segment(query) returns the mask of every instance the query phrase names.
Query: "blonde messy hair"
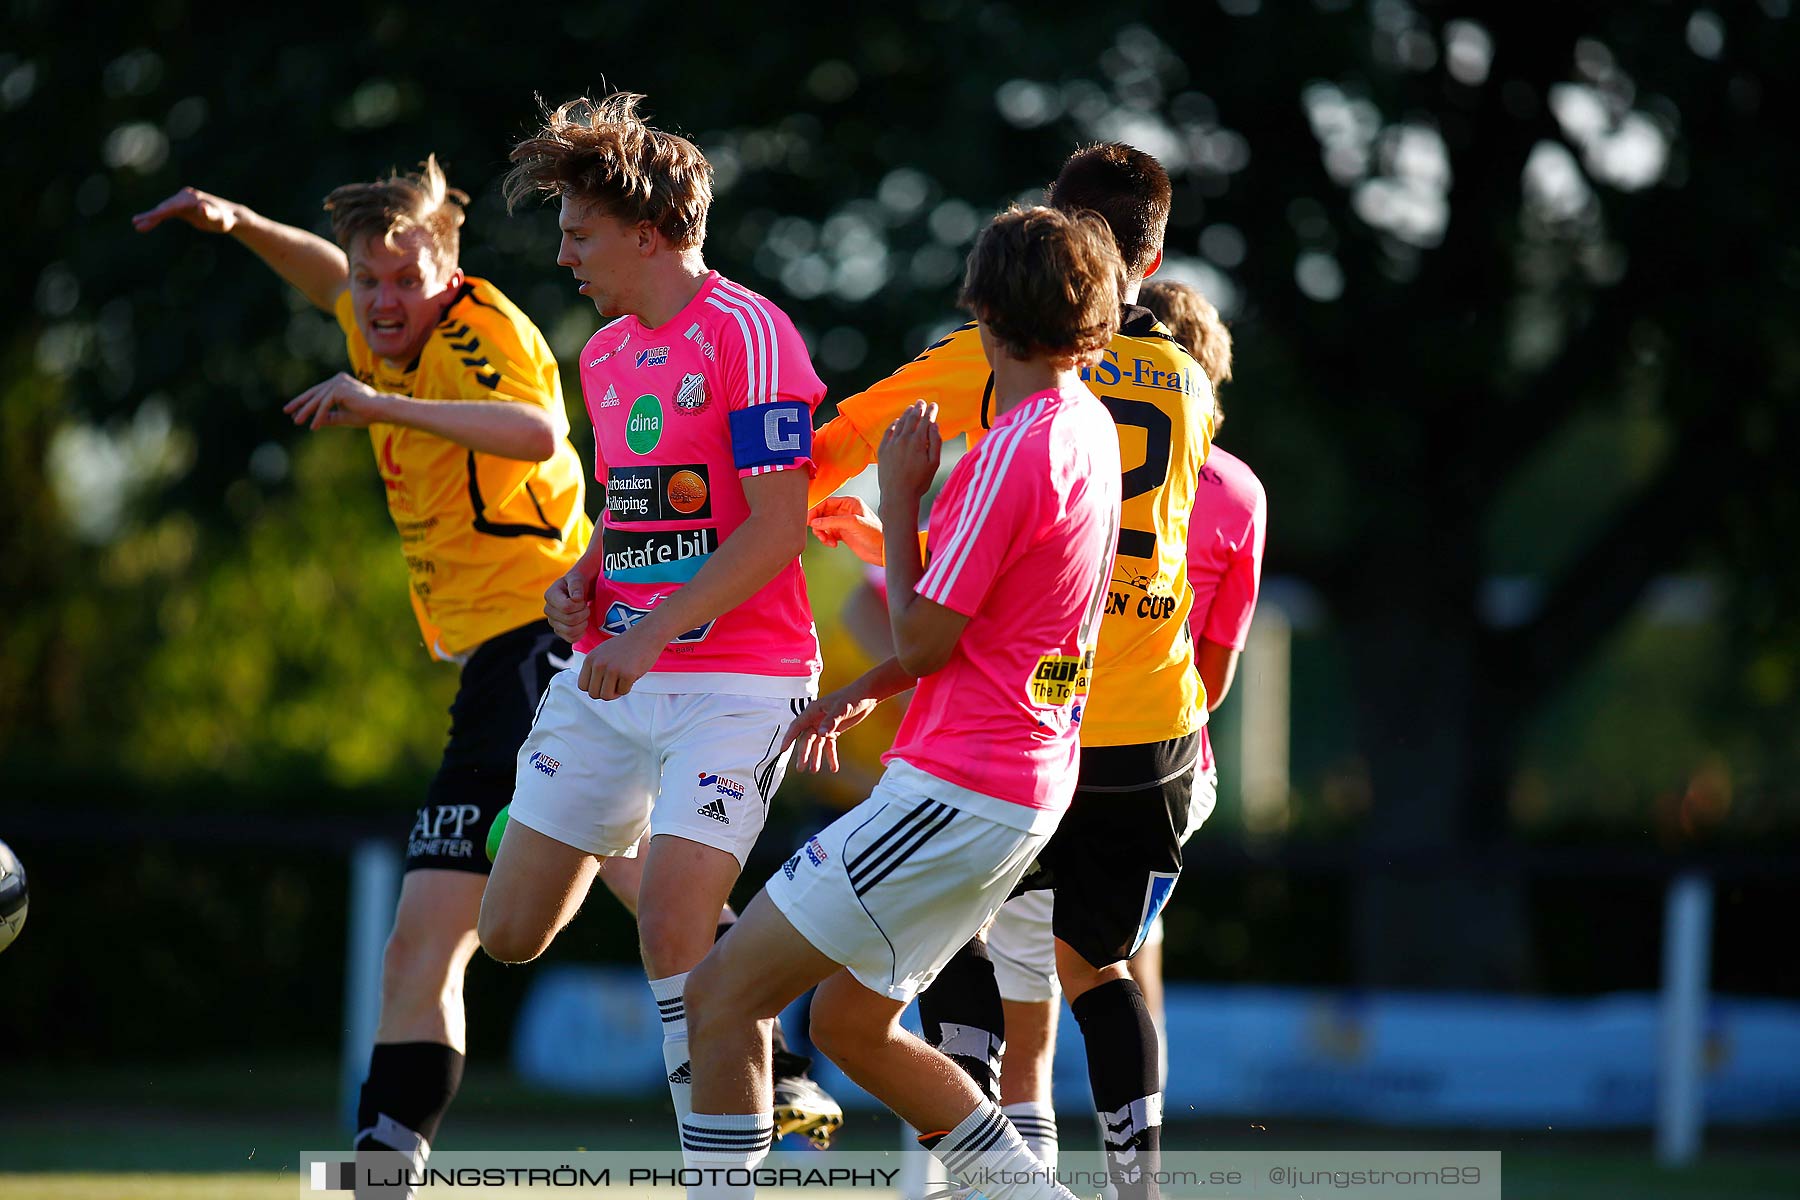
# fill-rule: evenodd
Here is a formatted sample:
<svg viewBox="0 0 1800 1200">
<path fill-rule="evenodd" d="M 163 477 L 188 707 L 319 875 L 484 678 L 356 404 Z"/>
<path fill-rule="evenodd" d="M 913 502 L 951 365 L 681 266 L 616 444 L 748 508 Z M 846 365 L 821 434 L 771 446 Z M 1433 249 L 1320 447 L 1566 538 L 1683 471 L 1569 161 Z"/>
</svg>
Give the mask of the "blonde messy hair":
<svg viewBox="0 0 1800 1200">
<path fill-rule="evenodd" d="M 643 95 L 620 92 L 596 100 L 581 96 L 552 110 L 544 106 L 543 127 L 516 145 L 509 156 L 514 165 L 503 184 L 509 208 L 533 193 L 572 198 L 629 225 L 648 222 L 678 251 L 701 246 L 712 196 L 713 169 L 699 149 L 689 140 L 649 126 L 637 111 Z"/>
<path fill-rule="evenodd" d="M 1232 339 L 1215 306 L 1195 287 L 1172 281 L 1153 280 L 1145 282 L 1140 291 L 1139 302 L 1156 316 L 1184 346 L 1200 366 L 1212 385 L 1215 398 L 1215 426 L 1223 423 L 1224 415 L 1217 401 L 1218 387 L 1232 379 Z"/>
<path fill-rule="evenodd" d="M 467 194 L 448 185 L 446 176 L 434 155 L 429 155 L 417 173 L 402 174 L 391 171 L 387 179 L 341 186 L 332 191 L 324 201 L 324 209 L 330 213 L 334 240 L 348 253 L 365 238 L 376 238 L 393 250 L 399 237 L 414 230 L 424 230 L 438 266 L 447 273 L 459 263 L 460 229 L 465 219 L 464 206 L 470 201 Z"/>
</svg>

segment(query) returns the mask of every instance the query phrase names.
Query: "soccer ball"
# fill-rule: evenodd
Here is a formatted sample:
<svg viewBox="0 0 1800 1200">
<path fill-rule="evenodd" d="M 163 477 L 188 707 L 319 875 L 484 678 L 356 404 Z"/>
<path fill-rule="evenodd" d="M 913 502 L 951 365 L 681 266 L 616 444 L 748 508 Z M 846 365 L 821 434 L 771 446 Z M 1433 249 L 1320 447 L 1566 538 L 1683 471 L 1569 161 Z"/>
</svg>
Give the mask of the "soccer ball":
<svg viewBox="0 0 1800 1200">
<path fill-rule="evenodd" d="M 27 913 L 27 884 L 25 872 L 15 855 L 4 842 L 0 842 L 0 952 L 13 942 L 25 922 Z"/>
</svg>

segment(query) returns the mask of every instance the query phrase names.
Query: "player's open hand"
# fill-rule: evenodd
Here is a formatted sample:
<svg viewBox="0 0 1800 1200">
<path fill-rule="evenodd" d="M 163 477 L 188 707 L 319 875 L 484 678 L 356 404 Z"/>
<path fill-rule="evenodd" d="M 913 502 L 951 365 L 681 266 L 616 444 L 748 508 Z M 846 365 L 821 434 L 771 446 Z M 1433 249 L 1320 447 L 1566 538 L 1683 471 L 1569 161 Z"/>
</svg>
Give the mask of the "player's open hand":
<svg viewBox="0 0 1800 1200">
<path fill-rule="evenodd" d="M 151 209 L 133 216 L 132 223 L 138 232 L 150 232 L 168 219 L 177 219 L 205 232 L 229 234 L 237 224 L 239 217 L 237 206 L 221 198 L 191 187 L 185 187 Z"/>
<path fill-rule="evenodd" d="M 917 401 L 893 422 L 884 435 L 878 451 L 878 476 L 883 497 L 915 502 L 928 490 L 936 474 L 941 454 L 942 438 L 937 426 L 938 405 Z"/>
<path fill-rule="evenodd" d="M 578 565 L 550 585 L 545 594 L 545 617 L 555 633 L 572 645 L 586 635 L 591 621 L 592 605 L 590 584 L 584 577 L 581 569 Z"/>
<path fill-rule="evenodd" d="M 326 426 L 362 428 L 383 419 L 385 395 L 352 376 L 341 372 L 331 378 L 309 389 L 283 406 L 283 411 L 291 416 L 296 425 L 308 425 L 315 430 Z"/>
<path fill-rule="evenodd" d="M 592 698 L 600 700 L 613 700 L 628 694 L 637 680 L 652 668 L 663 650 L 663 646 L 645 633 L 641 624 L 601 643 L 588 652 L 582 664 L 577 682 L 579 687 Z"/>
<path fill-rule="evenodd" d="M 798 748 L 793 760 L 798 769 L 809 772 L 838 771 L 840 766 L 837 748 L 837 735 L 860 723 L 874 710 L 878 702 L 874 698 L 852 695 L 842 688 L 813 701 L 788 728 L 782 743 L 783 750 L 798 743 Z"/>
<path fill-rule="evenodd" d="M 863 561 L 877 567 L 884 565 L 885 560 L 881 521 L 872 508 L 861 499 L 849 496 L 830 496 L 814 506 L 808 513 L 808 524 L 814 535 L 827 547 L 846 546 Z"/>
</svg>

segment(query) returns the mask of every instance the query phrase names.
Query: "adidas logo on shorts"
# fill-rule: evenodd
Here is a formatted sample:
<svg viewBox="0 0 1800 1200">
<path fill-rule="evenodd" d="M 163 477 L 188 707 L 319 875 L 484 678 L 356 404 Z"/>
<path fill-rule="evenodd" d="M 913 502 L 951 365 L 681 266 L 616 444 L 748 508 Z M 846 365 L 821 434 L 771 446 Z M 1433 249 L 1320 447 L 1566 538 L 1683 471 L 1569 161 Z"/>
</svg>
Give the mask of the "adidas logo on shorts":
<svg viewBox="0 0 1800 1200">
<path fill-rule="evenodd" d="M 668 1077 L 668 1083 L 675 1084 L 692 1085 L 692 1075 L 689 1062 L 684 1062 L 672 1073 Z"/>
<path fill-rule="evenodd" d="M 706 816 L 723 824 L 729 824 L 729 819 L 722 799 L 716 798 L 696 809 L 697 814 Z"/>
</svg>

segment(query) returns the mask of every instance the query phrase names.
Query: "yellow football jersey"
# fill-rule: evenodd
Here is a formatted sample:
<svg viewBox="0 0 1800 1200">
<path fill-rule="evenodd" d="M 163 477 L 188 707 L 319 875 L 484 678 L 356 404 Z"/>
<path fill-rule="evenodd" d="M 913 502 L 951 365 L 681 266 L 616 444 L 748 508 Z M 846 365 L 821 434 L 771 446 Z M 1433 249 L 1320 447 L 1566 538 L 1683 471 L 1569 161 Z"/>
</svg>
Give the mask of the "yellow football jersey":
<svg viewBox="0 0 1800 1200">
<path fill-rule="evenodd" d="M 1081 742 L 1093 746 L 1145 744 L 1185 736 L 1204 724 L 1206 708 L 1186 622 L 1193 598 L 1186 571 L 1187 533 L 1200 472 L 1211 446 L 1213 411 L 1210 385 L 1196 362 L 1148 310 L 1130 304 L 1123 309 L 1121 331 L 1084 379 L 1113 415 L 1119 432 L 1123 475 L 1121 529 L 1089 697 L 1082 715 Z M 816 503 L 872 462 L 885 428 L 917 399 L 939 404 L 939 429 L 946 440 L 965 432 L 972 446 L 992 422 L 993 380 L 972 322 L 927 348 L 920 356 L 866 390 L 839 401 L 837 415 L 814 435 L 814 457 L 818 468 L 809 502 Z"/>
<path fill-rule="evenodd" d="M 585 480 L 578 455 L 566 436 L 568 426 L 557 363 L 539 329 L 491 283 L 469 277 L 415 361 L 399 372 L 373 354 L 355 322 L 350 292 L 341 295 L 335 313 L 345 336 L 354 375 L 380 391 L 431 400 L 507 401 L 539 405 L 548 411 L 564 434 L 552 459 L 530 463 L 478 452 L 427 432 L 390 424 L 372 424 L 368 430 L 410 577 L 412 603 L 427 647 L 439 658 L 456 658 L 496 635 L 541 619 L 546 587 L 569 569 L 586 547 L 592 528 L 584 508 Z"/>
</svg>

